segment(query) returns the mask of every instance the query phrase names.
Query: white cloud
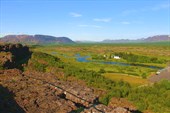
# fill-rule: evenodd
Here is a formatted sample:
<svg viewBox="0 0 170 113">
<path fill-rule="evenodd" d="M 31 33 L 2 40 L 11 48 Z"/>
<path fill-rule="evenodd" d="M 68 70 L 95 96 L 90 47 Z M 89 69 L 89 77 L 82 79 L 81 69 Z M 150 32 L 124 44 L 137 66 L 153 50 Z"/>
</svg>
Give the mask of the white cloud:
<svg viewBox="0 0 170 113">
<path fill-rule="evenodd" d="M 121 24 L 127 25 L 132 23 L 125 21 L 121 22 Z"/>
<path fill-rule="evenodd" d="M 95 20 L 93 21 L 102 22 L 109 22 L 113 19 L 109 18 L 96 18 L 92 20 Z"/>
<path fill-rule="evenodd" d="M 81 17 L 83 15 L 78 13 L 72 12 L 69 14 L 73 17 Z"/>
<path fill-rule="evenodd" d="M 77 26 L 81 27 L 85 27 L 96 28 L 103 28 L 101 26 L 95 25 L 91 25 L 81 24 Z"/>
</svg>

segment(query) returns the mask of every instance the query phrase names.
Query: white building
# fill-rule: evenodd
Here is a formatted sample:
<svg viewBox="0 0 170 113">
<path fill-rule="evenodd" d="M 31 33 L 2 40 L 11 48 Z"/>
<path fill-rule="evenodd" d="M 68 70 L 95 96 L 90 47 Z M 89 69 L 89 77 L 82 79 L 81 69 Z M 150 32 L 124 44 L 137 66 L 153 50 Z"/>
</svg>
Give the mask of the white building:
<svg viewBox="0 0 170 113">
<path fill-rule="evenodd" d="M 120 59 L 120 57 L 118 56 L 114 56 L 114 59 Z"/>
<path fill-rule="evenodd" d="M 158 75 L 162 72 L 158 71 L 157 70 L 156 75 Z"/>
</svg>

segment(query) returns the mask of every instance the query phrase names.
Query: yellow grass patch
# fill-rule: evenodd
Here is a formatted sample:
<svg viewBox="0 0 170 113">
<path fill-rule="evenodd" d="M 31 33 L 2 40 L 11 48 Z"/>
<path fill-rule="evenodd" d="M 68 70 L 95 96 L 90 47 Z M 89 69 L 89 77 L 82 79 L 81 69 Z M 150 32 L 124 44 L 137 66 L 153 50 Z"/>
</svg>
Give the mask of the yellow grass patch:
<svg viewBox="0 0 170 113">
<path fill-rule="evenodd" d="M 129 83 L 134 86 L 137 86 L 149 83 L 147 80 L 148 79 L 144 79 L 136 76 L 126 74 L 116 73 L 105 73 L 104 75 L 105 77 L 110 79 L 113 80 L 123 80 Z"/>
</svg>

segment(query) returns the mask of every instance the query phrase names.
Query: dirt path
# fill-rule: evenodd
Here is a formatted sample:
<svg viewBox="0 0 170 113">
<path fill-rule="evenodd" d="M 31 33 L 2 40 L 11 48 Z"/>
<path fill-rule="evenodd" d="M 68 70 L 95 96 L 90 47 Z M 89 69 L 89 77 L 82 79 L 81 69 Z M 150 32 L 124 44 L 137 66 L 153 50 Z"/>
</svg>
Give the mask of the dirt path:
<svg viewBox="0 0 170 113">
<path fill-rule="evenodd" d="M 167 67 L 159 71 L 161 73 L 157 74 L 156 74 L 152 76 L 148 79 L 150 82 L 157 82 L 163 80 L 163 79 L 170 80 L 170 66 Z"/>
</svg>

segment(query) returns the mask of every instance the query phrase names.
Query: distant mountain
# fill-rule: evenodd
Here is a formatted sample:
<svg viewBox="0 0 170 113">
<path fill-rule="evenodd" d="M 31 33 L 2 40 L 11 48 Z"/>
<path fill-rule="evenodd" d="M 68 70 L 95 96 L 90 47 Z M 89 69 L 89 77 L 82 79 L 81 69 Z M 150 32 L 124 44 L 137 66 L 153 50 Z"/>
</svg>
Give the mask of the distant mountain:
<svg viewBox="0 0 170 113">
<path fill-rule="evenodd" d="M 170 36 L 168 35 L 155 35 L 157 36 L 147 37 L 149 38 L 144 38 L 133 40 L 126 39 L 114 40 L 106 39 L 108 40 L 103 40 L 102 43 L 123 43 L 136 42 L 153 42 L 166 41 L 170 41 Z"/>
<path fill-rule="evenodd" d="M 107 40 L 103 40 L 102 43 L 124 43 L 135 42 L 136 40 L 123 39 L 118 40 L 114 40 L 106 39 Z"/>
<path fill-rule="evenodd" d="M 34 44 L 42 44 L 57 43 L 73 43 L 75 42 L 70 39 L 66 37 L 57 37 L 45 35 L 8 35 L 6 36 L 5 36 L 1 38 L 0 37 L 0 42 L 11 43 L 19 43 Z"/>
<path fill-rule="evenodd" d="M 170 41 L 170 36 L 166 35 L 158 35 L 150 37 L 149 37 L 143 40 L 146 41 L 152 42 L 163 41 Z"/>
<path fill-rule="evenodd" d="M 79 43 L 98 43 L 98 41 L 94 41 L 84 40 L 78 40 L 74 42 Z"/>
</svg>

